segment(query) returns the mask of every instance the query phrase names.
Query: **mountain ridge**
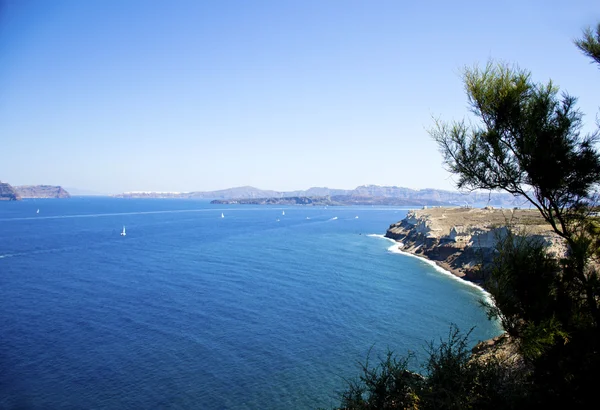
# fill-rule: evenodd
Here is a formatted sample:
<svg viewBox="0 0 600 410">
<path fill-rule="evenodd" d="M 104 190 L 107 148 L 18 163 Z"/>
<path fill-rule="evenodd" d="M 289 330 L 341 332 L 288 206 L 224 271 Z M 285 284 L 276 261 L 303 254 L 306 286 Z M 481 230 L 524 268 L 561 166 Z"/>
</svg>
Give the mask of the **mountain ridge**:
<svg viewBox="0 0 600 410">
<path fill-rule="evenodd" d="M 464 193 L 439 189 L 427 188 L 418 190 L 404 187 L 371 185 L 362 185 L 350 190 L 321 187 L 311 187 L 306 190 L 286 191 L 264 190 L 250 186 L 236 187 L 213 191 L 169 192 L 154 192 L 150 191 L 138 192 L 127 192 L 111 196 L 121 198 L 176 198 L 199 199 L 228 200 L 236 200 L 302 197 L 310 198 L 315 197 L 328 197 L 341 196 L 351 198 L 394 198 L 406 200 L 415 204 L 432 205 L 448 205 L 469 206 L 481 204 L 487 204 L 505 206 L 517 206 L 523 202 L 520 198 L 506 193 L 484 192 L 474 192 Z"/>
</svg>

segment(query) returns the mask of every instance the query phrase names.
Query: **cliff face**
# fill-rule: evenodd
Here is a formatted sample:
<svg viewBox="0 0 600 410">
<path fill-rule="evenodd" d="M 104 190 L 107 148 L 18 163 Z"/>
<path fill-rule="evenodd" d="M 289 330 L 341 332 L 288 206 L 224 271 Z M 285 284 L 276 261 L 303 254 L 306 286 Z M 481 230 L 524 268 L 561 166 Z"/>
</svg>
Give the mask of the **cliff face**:
<svg viewBox="0 0 600 410">
<path fill-rule="evenodd" d="M 70 194 L 60 186 L 42 185 L 27 185 L 25 186 L 16 186 L 15 189 L 18 194 L 23 198 L 70 198 Z"/>
<path fill-rule="evenodd" d="M 22 198 L 21 197 L 11 185 L 7 183 L 4 183 L 0 181 L 0 200 L 7 200 L 5 201 L 14 200 L 19 200 Z"/>
<path fill-rule="evenodd" d="M 405 219 L 390 226 L 385 236 L 397 240 L 400 248 L 404 251 L 428 258 L 458 276 L 473 282 L 481 282 L 483 278 L 478 266 L 481 262 L 491 260 L 497 242 L 507 234 L 507 224 L 518 230 L 522 230 L 540 239 L 549 247 L 549 251 L 557 255 L 564 255 L 565 249 L 560 237 L 553 232 L 537 210 L 516 210 L 487 208 L 482 209 L 468 208 L 435 208 L 410 211 Z"/>
</svg>

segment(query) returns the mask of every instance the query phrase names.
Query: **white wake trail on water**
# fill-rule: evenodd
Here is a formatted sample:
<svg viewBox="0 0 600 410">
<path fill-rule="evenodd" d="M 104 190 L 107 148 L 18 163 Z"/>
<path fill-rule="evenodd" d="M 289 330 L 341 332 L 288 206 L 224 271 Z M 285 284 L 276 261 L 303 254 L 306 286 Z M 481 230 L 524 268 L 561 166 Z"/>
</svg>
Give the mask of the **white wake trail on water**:
<svg viewBox="0 0 600 410">
<path fill-rule="evenodd" d="M 280 208 L 267 208 L 263 209 L 253 208 L 238 208 L 240 209 L 232 208 L 203 208 L 201 209 L 166 210 L 154 211 L 119 212 L 113 213 L 87 214 L 66 215 L 25 217 L 7 218 L 0 218 L 0 221 L 15 221 L 38 220 L 58 219 L 79 218 L 96 218 L 100 217 L 123 216 L 138 215 L 161 214 L 190 213 L 194 213 L 198 212 L 205 213 L 211 213 L 213 212 L 219 215 L 223 212 L 253 211 L 257 212 L 262 211 L 271 211 L 274 209 L 282 209 Z"/>
<path fill-rule="evenodd" d="M 494 304 L 490 293 L 480 286 L 472 282 L 460 278 L 449 271 L 441 267 L 433 261 L 401 250 L 400 247 L 402 243 L 380 234 L 369 234 L 365 236 L 383 239 L 393 243 L 393 245 L 388 248 L 388 252 L 416 258 L 432 266 L 436 271 L 461 283 L 462 284 L 476 289 L 482 293 L 484 302 L 490 305 Z"/>
<path fill-rule="evenodd" d="M 8 218 L 0 219 L 0 221 L 9 221 L 32 220 L 62 219 L 75 218 L 94 218 L 101 217 L 120 216 L 137 215 L 160 214 L 182 213 L 201 212 L 211 212 L 220 213 L 222 209 L 195 209 L 191 210 L 174 210 L 152 211 L 125 212 L 115 213 L 89 214 L 64 215 L 37 217 L 26 217 Z"/>
</svg>

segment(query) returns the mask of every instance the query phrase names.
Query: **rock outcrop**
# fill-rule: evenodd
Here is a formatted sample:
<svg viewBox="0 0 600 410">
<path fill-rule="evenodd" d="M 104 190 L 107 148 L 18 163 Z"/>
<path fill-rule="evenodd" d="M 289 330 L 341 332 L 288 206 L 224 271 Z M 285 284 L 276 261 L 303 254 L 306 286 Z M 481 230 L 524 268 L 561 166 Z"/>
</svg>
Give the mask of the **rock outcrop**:
<svg viewBox="0 0 600 410">
<path fill-rule="evenodd" d="M 504 333 L 486 341 L 479 342 L 472 350 L 470 361 L 485 364 L 491 362 L 497 363 L 501 368 L 505 378 L 508 377 L 514 380 L 522 380 L 524 383 L 533 370 L 531 363 L 527 363 L 520 351 L 518 339 L 510 337 L 508 333 Z"/>
<path fill-rule="evenodd" d="M 564 254 L 565 249 L 561 238 L 553 232 L 551 228 L 536 210 L 506 209 L 496 209 L 488 207 L 482 209 L 470 208 L 446 208 L 441 207 L 410 211 L 405 219 L 390 226 L 385 236 L 398 241 L 401 250 L 435 261 L 438 265 L 464 279 L 478 283 L 482 283 L 483 275 L 479 267 L 481 263 L 492 259 L 497 242 L 507 235 L 507 225 L 540 239 L 549 247 L 549 252 L 559 255 Z"/>
<path fill-rule="evenodd" d="M 19 200 L 22 198 L 21 197 L 15 189 L 10 184 L 6 183 L 4 183 L 0 181 L 0 200 L 7 201 L 15 200 Z"/>
<path fill-rule="evenodd" d="M 27 185 L 25 186 L 18 186 L 14 187 L 17 193 L 23 198 L 70 198 L 70 194 L 60 186 L 42 185 Z"/>
</svg>

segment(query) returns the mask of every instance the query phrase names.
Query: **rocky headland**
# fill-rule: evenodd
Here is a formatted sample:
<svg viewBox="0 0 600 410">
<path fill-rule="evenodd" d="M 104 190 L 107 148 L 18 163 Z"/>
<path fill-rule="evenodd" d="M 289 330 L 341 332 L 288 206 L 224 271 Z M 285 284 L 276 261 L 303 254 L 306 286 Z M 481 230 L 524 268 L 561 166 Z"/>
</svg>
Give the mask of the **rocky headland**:
<svg viewBox="0 0 600 410">
<path fill-rule="evenodd" d="M 27 185 L 23 186 L 14 186 L 15 191 L 19 194 L 21 198 L 70 198 L 70 194 L 64 189 L 60 186 L 42 185 Z"/>
<path fill-rule="evenodd" d="M 19 200 L 22 198 L 21 197 L 15 189 L 15 188 L 10 185 L 11 184 L 5 183 L 0 181 L 0 200 L 7 201 Z"/>
<path fill-rule="evenodd" d="M 466 280 L 481 284 L 484 278 L 480 268 L 480 263 L 492 259 L 497 242 L 507 234 L 507 224 L 518 231 L 522 231 L 540 239 L 549 247 L 549 252 L 559 255 L 564 254 L 565 249 L 561 238 L 553 232 L 549 224 L 544 220 L 536 209 L 496 209 L 492 207 L 479 208 L 456 208 L 438 207 L 409 211 L 406 218 L 390 226 L 385 236 L 397 241 L 400 250 L 431 260 L 443 268 Z"/>
</svg>

